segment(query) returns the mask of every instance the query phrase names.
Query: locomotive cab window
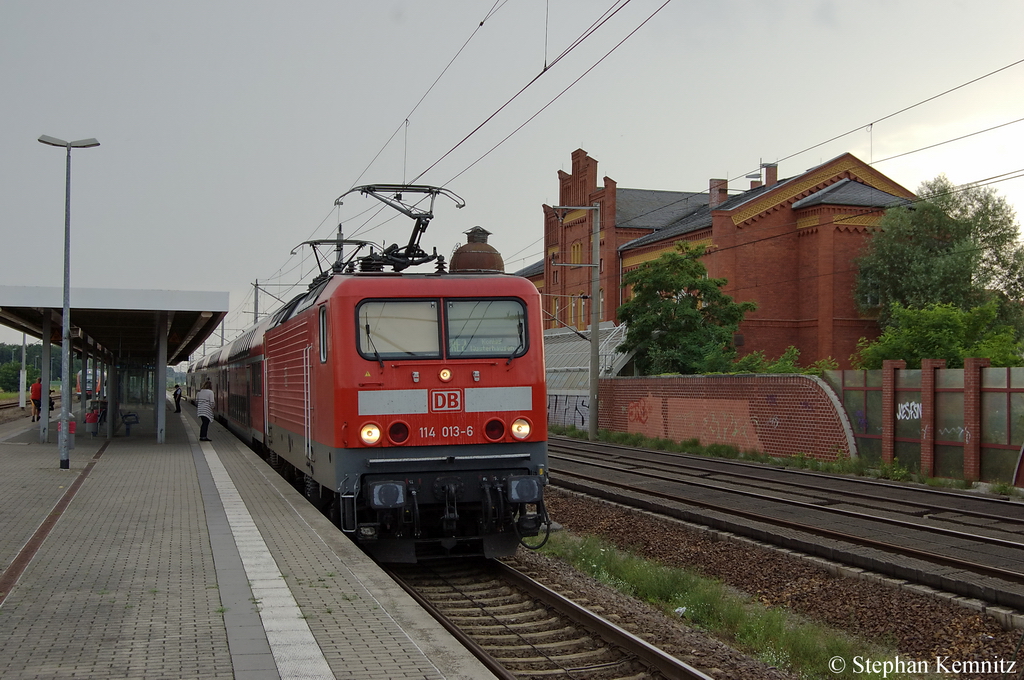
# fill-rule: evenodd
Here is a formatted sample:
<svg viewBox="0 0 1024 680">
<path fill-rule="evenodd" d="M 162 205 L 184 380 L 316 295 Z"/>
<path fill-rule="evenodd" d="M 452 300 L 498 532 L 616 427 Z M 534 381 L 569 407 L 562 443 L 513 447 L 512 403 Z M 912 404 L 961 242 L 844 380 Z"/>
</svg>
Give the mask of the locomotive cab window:
<svg viewBox="0 0 1024 680">
<path fill-rule="evenodd" d="M 371 360 L 423 358 L 441 358 L 438 300 L 367 300 L 358 307 L 358 347 L 360 355 Z"/>
<path fill-rule="evenodd" d="M 446 301 L 447 352 L 449 358 L 492 357 L 517 357 L 525 354 L 527 347 L 526 312 L 523 302 L 513 299 L 451 299 Z"/>
</svg>

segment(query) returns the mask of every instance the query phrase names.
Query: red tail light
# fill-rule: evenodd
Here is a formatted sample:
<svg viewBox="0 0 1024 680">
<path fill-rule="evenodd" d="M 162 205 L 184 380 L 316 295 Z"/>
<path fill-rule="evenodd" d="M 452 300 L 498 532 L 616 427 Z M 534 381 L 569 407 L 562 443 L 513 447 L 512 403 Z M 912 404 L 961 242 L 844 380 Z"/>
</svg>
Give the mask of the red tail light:
<svg viewBox="0 0 1024 680">
<path fill-rule="evenodd" d="M 391 424 L 388 431 L 388 435 L 391 442 L 397 444 L 404 443 L 409 437 L 410 431 L 408 425 L 403 422 L 398 421 Z"/>
<path fill-rule="evenodd" d="M 487 422 L 485 426 L 485 435 L 488 440 L 495 441 L 501 440 L 505 434 L 505 424 L 500 420 L 494 419 Z"/>
</svg>

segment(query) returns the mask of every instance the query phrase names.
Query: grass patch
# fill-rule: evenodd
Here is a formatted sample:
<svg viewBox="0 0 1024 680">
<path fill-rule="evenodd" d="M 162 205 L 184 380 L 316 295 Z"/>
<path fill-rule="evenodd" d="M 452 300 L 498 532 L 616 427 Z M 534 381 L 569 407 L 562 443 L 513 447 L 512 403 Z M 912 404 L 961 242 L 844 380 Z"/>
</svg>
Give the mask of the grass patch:
<svg viewBox="0 0 1024 680">
<path fill-rule="evenodd" d="M 1019 489 L 1011 484 L 1003 482 L 997 482 L 990 485 L 989 491 L 994 494 L 1012 497 L 1019 497 L 1021 493 Z"/>
<path fill-rule="evenodd" d="M 729 588 L 719 581 L 701 576 L 691 571 L 665 566 L 619 550 L 610 544 L 594 537 L 579 538 L 561 532 L 554 535 L 542 551 L 565 562 L 624 594 L 650 603 L 668 614 L 682 617 L 690 626 L 699 628 L 771 665 L 793 671 L 806 680 L 847 679 L 882 676 L 855 672 L 848 662 L 845 672 L 830 671 L 829 662 L 837 656 L 850 662 L 854 657 L 893 659 L 897 652 L 804 620 L 784 609 L 768 608 Z M 893 675 L 890 670 L 888 678 L 903 678 L 907 676 Z"/>
<path fill-rule="evenodd" d="M 945 489 L 951 489 L 968 490 L 976 487 L 976 482 L 968 480 L 959 479 L 927 477 L 922 482 L 931 487 Z M 1009 495 L 1016 495 L 1020 491 L 1010 485 Z"/>
</svg>

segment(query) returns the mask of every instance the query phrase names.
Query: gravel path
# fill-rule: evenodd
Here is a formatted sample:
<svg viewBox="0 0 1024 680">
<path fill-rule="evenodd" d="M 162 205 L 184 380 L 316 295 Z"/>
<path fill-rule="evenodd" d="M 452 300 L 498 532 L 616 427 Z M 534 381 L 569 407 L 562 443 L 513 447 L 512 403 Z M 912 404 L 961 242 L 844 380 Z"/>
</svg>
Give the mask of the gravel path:
<svg viewBox="0 0 1024 680">
<path fill-rule="evenodd" d="M 902 658 L 934 660 L 939 655 L 954 660 L 1011 659 L 1023 631 L 1005 631 L 995 619 L 942 600 L 852 577 L 836 576 L 816 565 L 772 549 L 713 538 L 674 521 L 599 501 L 584 498 L 549 487 L 545 500 L 552 518 L 574 534 L 600 536 L 621 548 L 668 565 L 685 567 L 718 579 L 769 606 L 786 607 L 808 619 L 882 643 L 895 646 Z M 704 635 L 693 632 L 676 619 L 652 611 L 652 623 L 632 632 L 658 645 L 668 626 L 686 633 L 678 644 L 692 647 L 691 657 L 713 659 L 712 664 L 733 668 L 721 658 L 720 643 L 708 639 L 705 647 L 695 641 Z M 719 677 L 770 678 L 788 677 L 776 670 L 760 665 L 760 669 L 748 668 L 742 675 L 707 673 Z M 610 598 L 603 586 L 594 582 L 594 601 Z M 545 559 L 533 554 L 519 559 Z M 572 572 L 561 565 L 555 573 Z M 586 578 L 578 575 L 560 577 L 570 579 Z M 709 666 L 691 662 L 705 670 Z"/>
</svg>

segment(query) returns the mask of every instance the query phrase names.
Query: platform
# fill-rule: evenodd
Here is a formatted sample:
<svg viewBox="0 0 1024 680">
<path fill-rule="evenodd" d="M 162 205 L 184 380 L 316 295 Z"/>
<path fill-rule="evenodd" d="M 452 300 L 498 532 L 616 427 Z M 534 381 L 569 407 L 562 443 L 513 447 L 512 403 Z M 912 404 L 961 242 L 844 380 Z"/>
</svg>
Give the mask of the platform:
<svg viewBox="0 0 1024 680">
<path fill-rule="evenodd" d="M 60 470 L 57 443 L 38 444 L 38 431 L 27 418 L 0 427 L 0 678 L 373 678 L 474 679 L 493 676 L 259 457 L 217 424 L 210 425 L 212 442 L 199 442 L 194 409 L 183 405 L 183 413 L 168 412 L 166 443 L 154 442 L 153 423 L 144 421 L 108 441 L 77 432 L 69 470 Z"/>
</svg>

